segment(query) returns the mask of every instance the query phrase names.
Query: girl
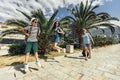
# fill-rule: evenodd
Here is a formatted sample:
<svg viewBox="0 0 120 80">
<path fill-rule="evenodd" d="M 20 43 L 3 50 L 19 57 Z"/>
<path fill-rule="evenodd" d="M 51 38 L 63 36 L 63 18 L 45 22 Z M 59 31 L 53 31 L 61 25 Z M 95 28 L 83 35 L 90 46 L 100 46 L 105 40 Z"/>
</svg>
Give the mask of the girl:
<svg viewBox="0 0 120 80">
<path fill-rule="evenodd" d="M 86 29 L 82 29 L 83 33 L 82 35 L 83 41 L 83 48 L 85 51 L 85 59 L 86 61 L 89 57 L 90 60 L 91 56 L 91 40 L 93 45 L 94 43 L 92 36 L 88 33 L 87 33 Z M 88 55 L 87 57 L 87 53 L 89 53 Z"/>
</svg>

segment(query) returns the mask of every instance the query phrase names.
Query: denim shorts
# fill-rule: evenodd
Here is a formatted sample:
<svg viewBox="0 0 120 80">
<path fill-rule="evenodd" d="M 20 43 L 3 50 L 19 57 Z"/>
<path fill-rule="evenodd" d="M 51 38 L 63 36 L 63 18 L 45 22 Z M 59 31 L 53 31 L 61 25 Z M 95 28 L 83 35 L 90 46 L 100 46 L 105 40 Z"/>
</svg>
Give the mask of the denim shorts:
<svg viewBox="0 0 120 80">
<path fill-rule="evenodd" d="M 59 42 L 60 41 L 60 37 L 55 35 L 54 36 L 53 42 Z"/>
<path fill-rule="evenodd" d="M 26 44 L 25 53 L 29 52 L 30 53 L 32 49 L 34 51 L 32 52 L 37 52 L 38 50 L 38 42 L 27 42 Z"/>
<path fill-rule="evenodd" d="M 83 45 L 87 47 L 91 46 L 91 43 L 87 43 L 85 44 Z"/>
</svg>

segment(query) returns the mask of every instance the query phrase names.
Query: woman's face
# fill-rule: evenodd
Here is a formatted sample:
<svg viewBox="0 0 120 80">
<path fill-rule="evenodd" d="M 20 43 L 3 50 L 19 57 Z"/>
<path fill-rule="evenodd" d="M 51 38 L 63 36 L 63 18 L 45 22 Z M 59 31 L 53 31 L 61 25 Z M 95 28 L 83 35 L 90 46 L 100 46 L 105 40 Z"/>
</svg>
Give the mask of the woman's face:
<svg viewBox="0 0 120 80">
<path fill-rule="evenodd" d="M 32 23 L 33 26 L 37 27 L 38 23 L 38 20 L 34 20 Z"/>
<path fill-rule="evenodd" d="M 60 26 L 59 25 L 59 22 L 56 22 L 56 27 Z"/>
</svg>

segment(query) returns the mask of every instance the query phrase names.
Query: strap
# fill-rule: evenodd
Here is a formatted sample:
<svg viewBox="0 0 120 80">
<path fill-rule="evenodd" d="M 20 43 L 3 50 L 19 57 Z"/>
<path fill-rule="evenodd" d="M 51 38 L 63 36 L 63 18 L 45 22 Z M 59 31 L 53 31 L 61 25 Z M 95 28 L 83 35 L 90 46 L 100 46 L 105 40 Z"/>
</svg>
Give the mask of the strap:
<svg viewBox="0 0 120 80">
<path fill-rule="evenodd" d="M 32 27 L 31 25 L 30 28 L 29 35 L 31 35 Z"/>
<path fill-rule="evenodd" d="M 37 37 L 39 34 L 39 28 L 38 26 Z"/>
</svg>

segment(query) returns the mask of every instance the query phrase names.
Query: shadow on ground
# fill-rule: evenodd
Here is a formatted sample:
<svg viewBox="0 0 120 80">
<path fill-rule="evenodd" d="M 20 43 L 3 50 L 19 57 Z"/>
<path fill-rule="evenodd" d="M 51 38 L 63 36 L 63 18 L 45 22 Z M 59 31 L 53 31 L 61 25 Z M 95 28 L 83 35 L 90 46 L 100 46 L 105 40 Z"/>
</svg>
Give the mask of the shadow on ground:
<svg viewBox="0 0 120 80">
<path fill-rule="evenodd" d="M 60 62 L 54 59 L 56 58 L 52 57 L 53 58 L 48 58 L 48 57 L 43 55 L 39 55 L 40 60 L 41 59 L 44 59 L 45 62 L 55 62 L 59 63 Z"/>
<path fill-rule="evenodd" d="M 79 59 L 84 59 L 84 56 L 75 57 L 71 56 L 64 56 L 67 58 Z"/>
<path fill-rule="evenodd" d="M 25 72 L 23 68 L 24 68 L 23 62 L 14 62 L 11 64 L 6 66 L 11 66 L 9 69 L 11 69 L 12 66 L 13 66 L 16 71 L 20 71 L 21 73 L 25 74 Z"/>
</svg>

